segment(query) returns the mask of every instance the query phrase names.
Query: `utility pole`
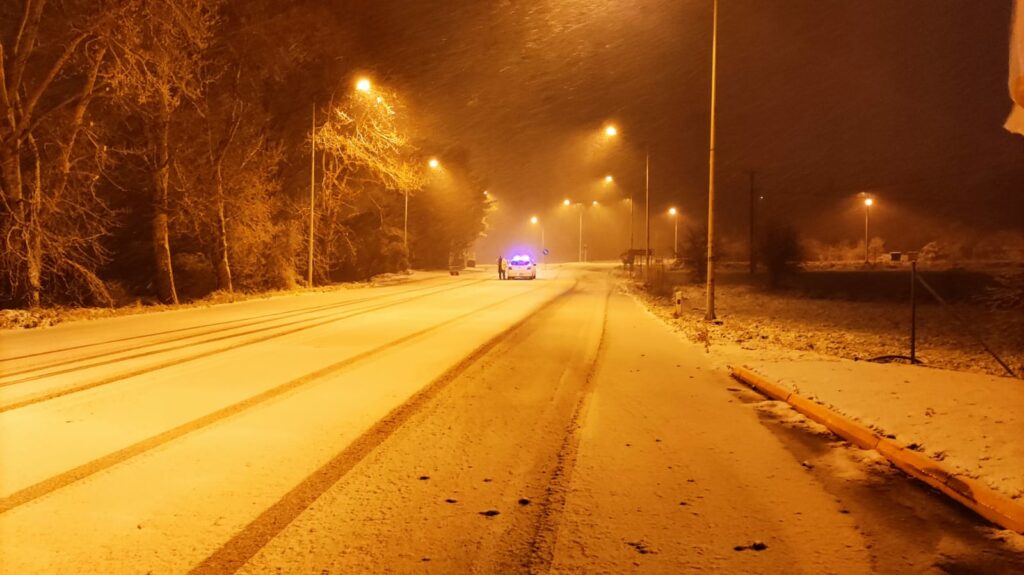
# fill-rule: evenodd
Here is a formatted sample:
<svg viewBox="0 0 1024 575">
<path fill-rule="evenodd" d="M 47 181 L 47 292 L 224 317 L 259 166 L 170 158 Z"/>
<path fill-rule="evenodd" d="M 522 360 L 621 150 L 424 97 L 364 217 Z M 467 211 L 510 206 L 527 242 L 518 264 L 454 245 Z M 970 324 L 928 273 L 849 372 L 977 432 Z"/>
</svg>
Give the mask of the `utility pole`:
<svg viewBox="0 0 1024 575">
<path fill-rule="evenodd" d="M 583 263 L 583 246 L 582 242 L 583 236 L 583 207 L 582 203 L 577 204 L 579 213 L 579 228 L 578 251 L 578 262 Z"/>
<path fill-rule="evenodd" d="M 407 257 L 408 259 L 408 220 L 409 198 L 409 192 L 406 188 L 404 195 L 404 211 L 403 236 L 404 246 L 406 250 Z"/>
<path fill-rule="evenodd" d="M 710 321 L 716 319 L 715 308 L 715 299 L 714 266 L 715 262 L 714 243 L 714 164 L 715 142 L 716 101 L 717 51 L 718 25 L 718 0 L 714 0 L 713 9 L 713 31 L 712 54 L 711 83 L 710 118 L 709 173 L 708 208 L 707 253 L 706 298 L 706 311 L 705 320 Z"/>
<path fill-rule="evenodd" d="M 314 218 L 315 196 L 315 111 L 316 105 L 314 102 L 312 110 L 311 152 L 311 170 L 310 203 L 309 237 L 308 256 L 308 263 L 307 286 L 312 288 L 313 284 L 313 268 L 314 246 Z"/>
<path fill-rule="evenodd" d="M 756 195 L 754 182 L 755 178 L 755 173 L 752 169 L 749 173 L 750 182 L 749 193 L 749 274 L 753 276 L 756 272 L 756 243 L 755 239 L 756 229 L 755 219 L 756 209 Z"/>
<path fill-rule="evenodd" d="M 634 193 L 631 186 L 629 199 L 630 207 L 629 239 L 630 261 L 635 257 L 634 251 Z"/>
<path fill-rule="evenodd" d="M 645 268 L 645 278 L 649 278 L 650 273 L 649 271 L 651 262 L 650 235 L 650 210 L 649 177 L 649 149 L 648 147 L 645 163 L 645 201 L 646 221 L 645 225 L 646 231 Z"/>
<path fill-rule="evenodd" d="M 674 226 L 673 255 L 673 259 L 678 261 L 678 215 L 674 215 Z"/>
</svg>

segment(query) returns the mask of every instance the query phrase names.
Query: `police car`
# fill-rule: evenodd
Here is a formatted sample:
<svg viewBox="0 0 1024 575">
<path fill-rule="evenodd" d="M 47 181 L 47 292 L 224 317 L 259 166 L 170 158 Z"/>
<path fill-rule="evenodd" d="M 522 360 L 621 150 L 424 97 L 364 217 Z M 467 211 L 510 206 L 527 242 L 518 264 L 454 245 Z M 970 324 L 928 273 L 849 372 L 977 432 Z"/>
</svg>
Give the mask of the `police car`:
<svg viewBox="0 0 1024 575">
<path fill-rule="evenodd" d="M 506 275 L 507 279 L 515 279 L 520 278 L 532 280 L 536 278 L 536 264 L 529 255 L 515 255 L 509 260 Z"/>
</svg>

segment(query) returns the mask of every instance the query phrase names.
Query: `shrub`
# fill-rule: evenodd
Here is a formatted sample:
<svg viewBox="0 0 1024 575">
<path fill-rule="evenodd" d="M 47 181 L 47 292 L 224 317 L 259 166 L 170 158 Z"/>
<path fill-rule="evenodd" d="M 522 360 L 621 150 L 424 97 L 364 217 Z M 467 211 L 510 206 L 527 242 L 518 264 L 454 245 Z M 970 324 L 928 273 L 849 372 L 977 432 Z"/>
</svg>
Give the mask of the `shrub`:
<svg viewBox="0 0 1024 575">
<path fill-rule="evenodd" d="M 995 285 L 986 289 L 983 299 L 988 306 L 994 309 L 1019 309 L 1024 308 L 1024 270 L 1015 270 L 995 276 Z"/>
<path fill-rule="evenodd" d="M 796 271 L 803 257 L 803 252 L 798 233 L 791 225 L 772 222 L 766 228 L 759 246 L 760 250 L 760 259 L 766 268 L 769 288 L 774 288 L 778 287 L 783 277 Z"/>
<path fill-rule="evenodd" d="M 173 265 L 175 281 L 179 297 L 184 300 L 192 300 L 202 298 L 217 289 L 217 276 L 213 265 L 204 254 L 185 252 L 174 254 L 173 259 Z"/>
</svg>

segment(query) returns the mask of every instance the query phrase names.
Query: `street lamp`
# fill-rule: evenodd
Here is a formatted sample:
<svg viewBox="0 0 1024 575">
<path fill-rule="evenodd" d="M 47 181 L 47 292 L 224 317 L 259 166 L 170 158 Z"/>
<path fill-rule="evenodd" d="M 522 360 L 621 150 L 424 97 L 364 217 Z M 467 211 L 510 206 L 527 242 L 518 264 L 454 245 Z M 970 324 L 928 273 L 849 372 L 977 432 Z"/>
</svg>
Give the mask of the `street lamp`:
<svg viewBox="0 0 1024 575">
<path fill-rule="evenodd" d="M 564 199 L 563 201 L 563 205 L 567 206 L 571 205 L 571 201 L 568 199 Z"/>
<path fill-rule="evenodd" d="M 356 83 L 356 90 L 365 93 L 369 93 L 372 89 L 372 85 L 370 80 L 366 78 L 359 78 Z"/>
<path fill-rule="evenodd" d="M 668 212 L 670 216 L 672 216 L 674 223 L 674 232 L 673 251 L 674 259 L 678 260 L 678 212 L 675 207 L 671 207 Z"/>
<path fill-rule="evenodd" d="M 606 175 L 604 179 L 604 181 L 606 184 L 610 184 L 614 182 L 614 179 L 612 175 Z"/>
<path fill-rule="evenodd" d="M 869 264 L 869 217 L 870 209 L 874 202 L 872 198 L 869 197 L 864 200 L 865 212 L 865 234 L 864 238 L 865 246 L 865 264 Z"/>
<path fill-rule="evenodd" d="M 407 188 L 404 192 L 404 210 L 403 233 L 403 239 L 404 245 L 408 255 L 408 226 L 409 204 L 409 191 Z M 431 158 L 428 162 L 428 166 L 433 170 L 439 169 L 440 165 L 439 161 L 435 158 Z M 487 196 L 487 191 L 484 191 L 484 195 Z"/>
<path fill-rule="evenodd" d="M 649 162 L 650 158 L 649 147 L 648 145 L 645 155 L 645 232 L 646 238 L 645 261 L 645 274 L 650 266 L 650 215 Z M 634 215 L 633 205 L 634 205 L 632 188 L 630 194 L 630 255 L 632 256 L 634 241 L 633 225 Z M 605 129 L 606 136 L 613 137 L 618 135 L 618 129 L 613 125 L 608 125 Z M 610 175 L 605 180 L 609 181 Z"/>
</svg>

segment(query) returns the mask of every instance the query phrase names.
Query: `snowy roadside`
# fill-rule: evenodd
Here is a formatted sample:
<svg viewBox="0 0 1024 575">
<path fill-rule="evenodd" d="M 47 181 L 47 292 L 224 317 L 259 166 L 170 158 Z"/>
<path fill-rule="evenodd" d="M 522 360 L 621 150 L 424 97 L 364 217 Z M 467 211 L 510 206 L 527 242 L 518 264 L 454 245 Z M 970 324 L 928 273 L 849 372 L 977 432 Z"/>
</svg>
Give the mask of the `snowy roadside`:
<svg viewBox="0 0 1024 575">
<path fill-rule="evenodd" d="M 237 292 L 233 293 L 215 292 L 204 298 L 194 301 L 173 305 L 158 304 L 148 305 L 137 299 L 136 304 L 110 308 L 98 307 L 62 307 L 42 308 L 35 310 L 13 309 L 0 310 L 0 330 L 9 329 L 26 329 L 48 327 L 68 322 L 161 312 L 172 310 L 205 307 L 254 300 L 272 299 L 278 297 L 291 297 L 304 294 L 395 285 L 436 278 L 448 277 L 449 273 L 440 271 L 411 271 L 407 272 L 382 274 L 363 282 L 348 282 L 310 288 L 297 288 L 293 290 L 279 290 L 251 293 Z"/>
<path fill-rule="evenodd" d="M 743 365 L 776 383 L 870 428 L 877 433 L 945 465 L 957 472 L 981 482 L 1024 505 L 1024 382 L 1009 378 L 891 364 L 878 364 L 837 359 L 760 360 L 733 355 Z"/>
<path fill-rule="evenodd" d="M 741 343 L 715 341 L 713 336 L 708 349 L 712 360 L 718 367 L 745 366 L 774 382 L 870 428 L 876 432 L 947 466 L 960 473 L 983 482 L 994 490 L 1024 505 L 1024 380 L 981 373 L 968 373 L 900 364 L 882 364 L 838 358 L 813 351 L 782 349 L 753 349 Z M 627 287 L 649 310 L 687 338 L 705 343 L 687 320 L 674 319 L 671 308 Z"/>
</svg>

